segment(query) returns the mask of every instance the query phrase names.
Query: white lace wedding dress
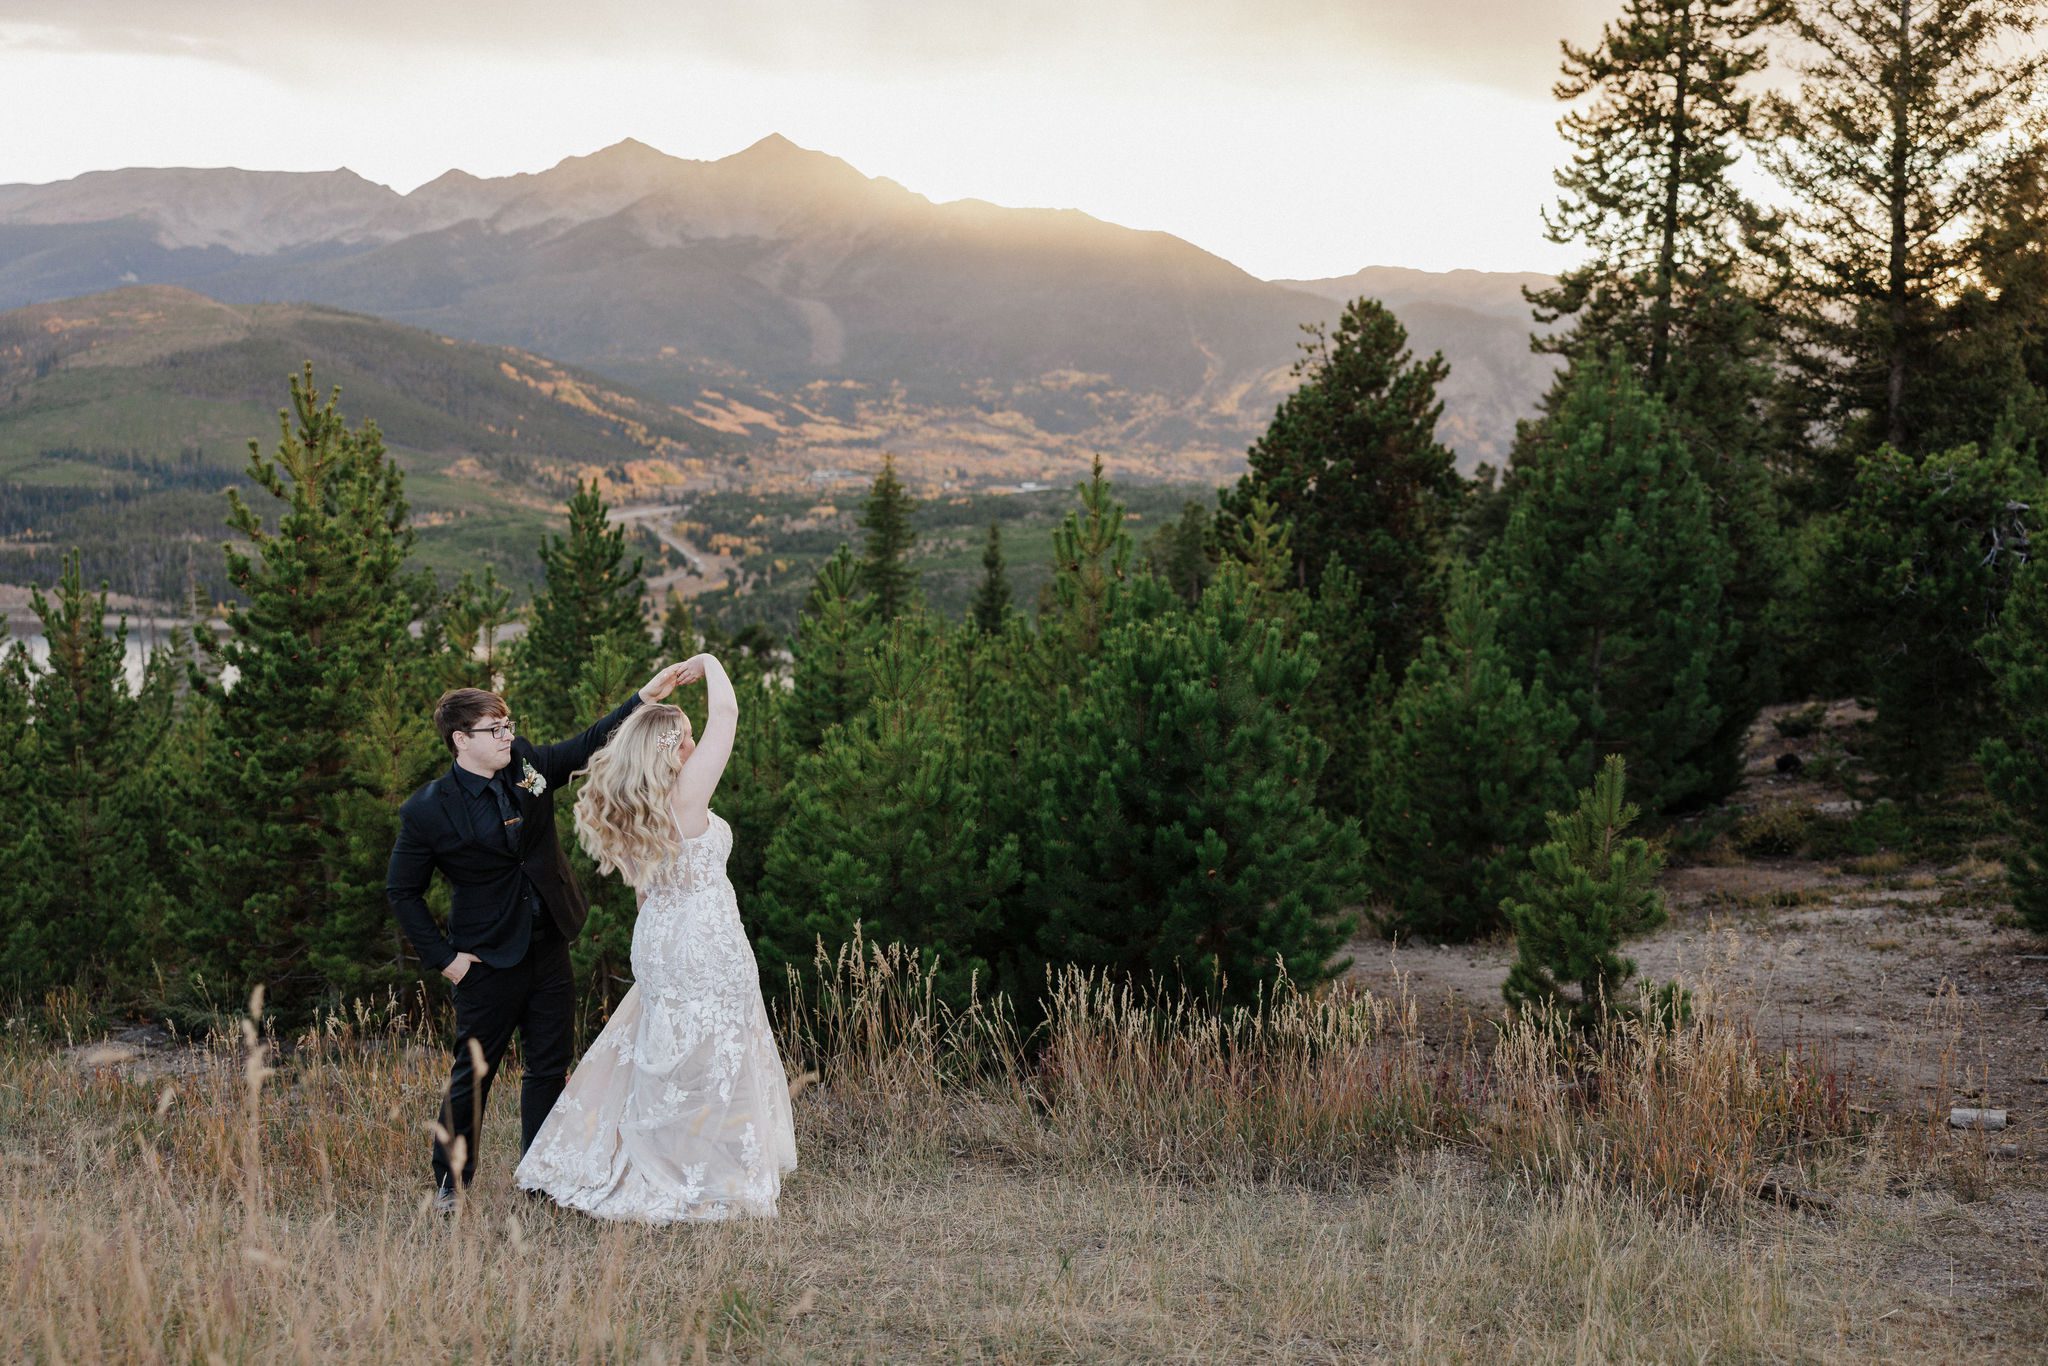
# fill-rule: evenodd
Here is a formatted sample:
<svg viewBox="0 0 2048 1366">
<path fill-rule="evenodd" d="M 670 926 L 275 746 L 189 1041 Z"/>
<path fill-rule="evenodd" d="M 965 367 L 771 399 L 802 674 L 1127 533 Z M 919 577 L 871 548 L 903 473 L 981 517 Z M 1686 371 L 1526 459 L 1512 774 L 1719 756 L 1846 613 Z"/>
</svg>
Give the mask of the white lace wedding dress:
<svg viewBox="0 0 2048 1366">
<path fill-rule="evenodd" d="M 755 961 L 725 869 L 732 845 L 732 829 L 714 813 L 704 834 L 684 841 L 678 854 L 646 879 L 630 952 L 635 982 L 577 1067 L 514 1175 L 519 1187 L 545 1193 L 561 1204 L 602 1218 L 654 1222 L 721 1220 L 744 1215 L 774 1217 L 782 1176 L 796 1167 L 796 1152 L 786 1076 L 764 1007 Z"/>
</svg>

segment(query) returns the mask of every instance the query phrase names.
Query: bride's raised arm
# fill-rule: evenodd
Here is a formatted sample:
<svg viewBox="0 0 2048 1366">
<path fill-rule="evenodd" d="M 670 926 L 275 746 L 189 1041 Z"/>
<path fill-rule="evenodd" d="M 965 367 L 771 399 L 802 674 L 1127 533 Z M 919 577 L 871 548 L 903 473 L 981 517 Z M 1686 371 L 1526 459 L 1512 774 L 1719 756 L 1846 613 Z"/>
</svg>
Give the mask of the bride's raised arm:
<svg viewBox="0 0 2048 1366">
<path fill-rule="evenodd" d="M 707 652 L 688 662 L 701 667 L 708 694 L 708 711 L 705 729 L 679 775 L 676 799 L 677 813 L 687 835 L 694 828 L 699 834 L 708 822 L 708 807 L 732 752 L 739 712 L 736 691 L 718 660 Z"/>
</svg>

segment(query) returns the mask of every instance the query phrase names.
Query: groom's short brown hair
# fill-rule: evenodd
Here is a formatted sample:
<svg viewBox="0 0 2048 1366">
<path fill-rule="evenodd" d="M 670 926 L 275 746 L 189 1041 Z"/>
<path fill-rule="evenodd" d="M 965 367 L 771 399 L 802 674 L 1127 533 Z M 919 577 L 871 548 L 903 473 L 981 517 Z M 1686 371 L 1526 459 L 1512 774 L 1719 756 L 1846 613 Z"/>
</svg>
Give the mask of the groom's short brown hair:
<svg viewBox="0 0 2048 1366">
<path fill-rule="evenodd" d="M 483 689 L 460 688 L 445 692 L 437 702 L 434 714 L 435 727 L 449 751 L 454 752 L 453 734 L 469 729 L 482 719 L 510 715 L 503 699 L 497 694 Z"/>
</svg>

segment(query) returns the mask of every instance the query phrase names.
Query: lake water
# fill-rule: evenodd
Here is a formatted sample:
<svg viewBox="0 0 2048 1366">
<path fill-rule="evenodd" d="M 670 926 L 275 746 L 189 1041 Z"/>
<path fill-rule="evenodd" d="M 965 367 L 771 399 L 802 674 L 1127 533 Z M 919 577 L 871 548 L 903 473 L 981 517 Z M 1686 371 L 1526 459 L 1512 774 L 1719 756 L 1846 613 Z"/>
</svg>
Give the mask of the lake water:
<svg viewBox="0 0 2048 1366">
<path fill-rule="evenodd" d="M 168 643 L 172 623 L 159 620 L 130 621 L 124 652 L 124 666 L 131 691 L 139 689 L 151 650 Z M 47 665 L 49 654 L 48 640 L 37 630 L 27 629 L 22 622 L 10 621 L 7 639 L 22 642 L 27 646 L 31 660 L 39 669 Z M 524 623 L 512 622 L 499 627 L 495 634 L 495 646 L 500 649 L 524 633 Z M 237 676 L 237 670 L 229 666 L 222 673 L 223 686 L 231 687 Z M 483 658 L 484 646 L 480 641 L 476 655 Z M 414 623 L 414 635 L 418 634 L 418 623 Z M 31 618 L 28 625 L 40 625 Z"/>
<path fill-rule="evenodd" d="M 168 628 L 152 628 L 146 624 L 131 623 L 124 650 L 124 669 L 131 691 L 139 689 L 151 650 L 168 643 Z M 25 632 L 16 628 L 7 638 L 26 645 L 31 660 L 39 669 L 47 666 L 50 651 L 47 639 L 39 632 Z M 234 671 L 230 669 L 223 674 L 223 684 L 232 685 Z"/>
</svg>

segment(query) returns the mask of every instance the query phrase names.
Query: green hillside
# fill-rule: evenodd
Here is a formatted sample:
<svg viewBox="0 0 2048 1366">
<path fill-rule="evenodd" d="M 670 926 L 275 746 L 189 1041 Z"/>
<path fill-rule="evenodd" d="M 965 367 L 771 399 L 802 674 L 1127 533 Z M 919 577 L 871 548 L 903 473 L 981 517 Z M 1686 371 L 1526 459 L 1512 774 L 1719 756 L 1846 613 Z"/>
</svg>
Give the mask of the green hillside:
<svg viewBox="0 0 2048 1366">
<path fill-rule="evenodd" d="M 179 598 L 193 582 L 219 596 L 226 487 L 241 483 L 250 438 L 273 444 L 288 378 L 310 359 L 322 389 L 339 385 L 345 415 L 374 418 L 405 471 L 424 564 L 445 576 L 490 562 L 515 583 L 532 575 L 540 532 L 580 473 L 632 469 L 638 481 L 683 480 L 712 471 L 744 443 L 607 381 L 516 349 L 475 345 L 363 316 L 307 305 L 229 306 L 178 288 L 150 285 L 0 313 L 0 582 L 46 582 L 64 548 L 81 547 L 89 579 L 106 578 L 118 591 Z"/>
</svg>

